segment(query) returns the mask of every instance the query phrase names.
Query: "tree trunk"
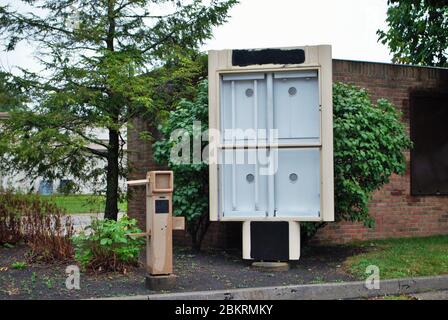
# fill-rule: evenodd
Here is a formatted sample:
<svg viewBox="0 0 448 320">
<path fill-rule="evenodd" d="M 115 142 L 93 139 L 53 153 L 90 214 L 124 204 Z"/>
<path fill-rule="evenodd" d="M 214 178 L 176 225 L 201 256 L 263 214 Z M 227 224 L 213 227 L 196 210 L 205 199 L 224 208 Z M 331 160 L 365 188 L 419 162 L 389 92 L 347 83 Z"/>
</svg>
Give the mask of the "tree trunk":
<svg viewBox="0 0 448 320">
<path fill-rule="evenodd" d="M 207 232 L 210 222 L 208 212 L 205 212 L 199 219 L 195 224 L 194 227 L 190 228 L 189 231 L 192 241 L 192 251 L 197 252 L 201 251 L 202 243 L 205 236 Z"/>
<path fill-rule="evenodd" d="M 117 220 L 118 214 L 118 204 L 119 182 L 119 132 L 114 129 L 109 129 L 109 149 L 108 153 L 107 176 L 106 203 L 105 212 L 104 216 L 106 219 Z"/>
<path fill-rule="evenodd" d="M 118 214 L 118 202 L 119 180 L 119 131 L 109 127 L 109 144 L 108 148 L 107 183 L 106 197 L 105 218 L 113 220 L 117 220 Z M 115 21 L 114 12 L 115 1 L 111 0 L 108 0 L 108 29 L 106 41 L 107 48 L 110 52 L 114 52 L 114 45 L 115 29 L 116 25 Z M 119 110 L 113 102 L 113 94 L 109 96 L 111 102 L 109 106 L 112 119 L 115 119 L 114 123 L 118 123 L 118 118 Z"/>
</svg>

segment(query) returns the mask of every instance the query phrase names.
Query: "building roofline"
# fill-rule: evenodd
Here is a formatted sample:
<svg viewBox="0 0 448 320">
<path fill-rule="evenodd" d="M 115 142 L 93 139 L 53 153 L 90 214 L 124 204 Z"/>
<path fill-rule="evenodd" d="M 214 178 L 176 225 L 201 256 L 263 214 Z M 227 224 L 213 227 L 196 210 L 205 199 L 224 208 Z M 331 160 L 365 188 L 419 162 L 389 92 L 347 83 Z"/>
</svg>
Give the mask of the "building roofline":
<svg viewBox="0 0 448 320">
<path fill-rule="evenodd" d="M 333 58 L 333 61 L 343 61 L 359 63 L 378 64 L 393 66 L 401 67 L 416 68 L 434 69 L 441 70 L 448 70 L 448 67 L 425 66 L 421 65 L 403 64 L 394 63 L 390 62 L 383 62 L 367 61 L 361 60 L 347 59 L 343 59 Z"/>
</svg>

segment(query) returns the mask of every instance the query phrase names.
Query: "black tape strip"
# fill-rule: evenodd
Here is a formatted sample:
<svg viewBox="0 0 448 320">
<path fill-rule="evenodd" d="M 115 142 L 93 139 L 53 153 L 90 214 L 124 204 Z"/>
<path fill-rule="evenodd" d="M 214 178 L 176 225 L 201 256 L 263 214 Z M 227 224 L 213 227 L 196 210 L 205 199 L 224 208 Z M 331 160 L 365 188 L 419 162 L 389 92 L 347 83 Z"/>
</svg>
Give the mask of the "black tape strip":
<svg viewBox="0 0 448 320">
<path fill-rule="evenodd" d="M 264 49 L 260 50 L 232 50 L 232 66 L 247 66 L 251 65 L 274 64 L 300 64 L 305 62 L 305 55 L 304 50 L 300 49 Z"/>
</svg>

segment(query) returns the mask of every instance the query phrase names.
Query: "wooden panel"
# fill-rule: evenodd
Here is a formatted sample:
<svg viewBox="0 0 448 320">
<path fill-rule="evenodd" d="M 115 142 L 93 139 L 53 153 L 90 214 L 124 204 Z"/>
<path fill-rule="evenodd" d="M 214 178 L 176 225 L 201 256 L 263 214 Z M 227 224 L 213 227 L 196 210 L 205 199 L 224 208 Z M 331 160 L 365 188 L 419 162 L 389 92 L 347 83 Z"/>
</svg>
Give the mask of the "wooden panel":
<svg viewBox="0 0 448 320">
<path fill-rule="evenodd" d="M 141 179 L 143 180 L 136 180 L 128 181 L 127 184 L 129 186 L 142 186 L 147 184 L 150 182 L 146 179 Z"/>
<path fill-rule="evenodd" d="M 146 233 L 132 233 L 126 234 L 126 236 L 131 237 L 144 237 L 148 236 L 148 233 L 144 232 Z"/>
<path fill-rule="evenodd" d="M 172 171 L 152 171 L 151 170 L 149 179 L 150 181 L 151 187 L 151 191 L 154 193 L 168 193 L 173 192 L 173 175 Z"/>
<path fill-rule="evenodd" d="M 173 230 L 185 230 L 185 218 L 183 217 L 173 217 L 172 220 L 173 220 L 172 222 Z"/>
<path fill-rule="evenodd" d="M 0 120 L 8 119 L 9 117 L 9 116 L 8 112 L 0 112 Z"/>
<path fill-rule="evenodd" d="M 163 194 L 163 200 L 169 199 L 169 212 L 164 214 L 154 214 L 155 206 L 155 202 L 160 199 L 160 195 L 158 194 L 150 197 L 151 208 L 150 215 L 152 221 L 151 224 L 151 235 L 149 249 L 148 271 L 152 275 L 164 275 L 172 273 L 172 215 L 171 198 L 169 194 Z"/>
</svg>

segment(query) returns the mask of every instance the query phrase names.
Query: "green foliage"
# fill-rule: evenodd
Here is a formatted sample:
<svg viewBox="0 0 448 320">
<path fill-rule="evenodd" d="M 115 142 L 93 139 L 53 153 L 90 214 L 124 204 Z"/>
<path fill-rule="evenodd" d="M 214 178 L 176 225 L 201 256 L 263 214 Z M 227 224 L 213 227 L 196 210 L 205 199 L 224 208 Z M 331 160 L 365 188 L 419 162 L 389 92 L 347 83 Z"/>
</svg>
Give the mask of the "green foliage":
<svg viewBox="0 0 448 320">
<path fill-rule="evenodd" d="M 301 222 L 300 225 L 300 229 L 301 243 L 305 245 L 310 241 L 320 228 L 322 228 L 326 224 L 325 222 L 321 223 L 311 222 Z"/>
<path fill-rule="evenodd" d="M 17 262 L 12 263 L 11 266 L 12 269 L 21 270 L 23 270 L 27 268 L 27 263 L 25 262 L 15 261 Z"/>
<path fill-rule="evenodd" d="M 162 67 L 151 72 L 151 77 L 156 78 L 155 88 L 152 97 L 153 105 L 160 111 L 157 116 L 157 124 L 167 119 L 169 115 L 169 111 L 174 110 L 182 99 L 192 100 L 196 96 L 197 86 L 199 81 L 207 78 L 208 66 L 208 57 L 206 54 L 193 52 L 188 56 L 180 56 L 174 57 Z M 145 120 L 151 120 L 149 117 Z"/>
<path fill-rule="evenodd" d="M 193 52 L 188 56 L 179 55 L 173 58 L 162 67 L 156 69 L 150 72 L 149 77 L 157 79 L 154 85 L 154 89 L 151 95 L 152 104 L 158 112 L 154 115 L 146 113 L 141 114 L 141 118 L 151 125 L 147 132 L 139 128 L 139 139 L 144 143 L 151 141 L 155 141 L 161 134 L 158 130 L 159 124 L 167 121 L 171 111 L 176 109 L 178 104 L 182 99 L 191 100 L 195 98 L 197 89 L 196 84 L 207 77 L 207 68 L 208 62 L 206 54 Z M 132 129 L 132 123 L 128 126 Z"/>
<path fill-rule="evenodd" d="M 13 76 L 5 72 L 0 72 L 0 112 L 7 112 L 15 109 L 22 108 L 24 103 L 26 102 L 26 96 L 21 90 L 20 86 L 15 83 Z"/>
<path fill-rule="evenodd" d="M 170 135 L 176 130 L 183 129 L 190 135 L 190 145 L 193 146 L 193 138 L 197 137 L 208 130 L 208 84 L 206 80 L 198 83 L 196 97 L 193 101 L 185 100 L 180 101 L 175 110 L 170 113 L 168 119 L 160 128 L 163 138 L 154 144 L 154 156 L 157 161 L 162 164 L 168 164 L 174 173 L 174 185 L 175 190 L 173 200 L 174 215 L 178 215 L 185 216 L 187 220 L 187 227 L 193 241 L 193 245 L 196 249 L 200 248 L 200 244 L 209 224 L 208 217 L 209 212 L 208 185 L 208 164 L 203 162 L 195 163 L 191 160 L 189 164 L 180 164 L 173 162 L 170 157 L 171 149 L 180 142 L 181 137 L 174 141 Z M 200 120 L 202 132 L 193 132 L 193 123 Z M 205 140 L 201 145 L 201 150 L 208 144 Z"/>
<path fill-rule="evenodd" d="M 388 0 L 389 7 L 387 13 L 387 20 L 388 28 L 386 31 L 382 30 L 378 30 L 379 39 L 382 43 L 387 45 L 393 54 L 393 61 L 406 64 L 426 65 L 446 67 L 448 56 L 448 2 L 445 0 L 441 1 L 427 0 Z"/>
<path fill-rule="evenodd" d="M 380 189 L 383 185 L 388 183 L 391 174 L 405 174 L 406 162 L 403 152 L 412 147 L 404 126 L 400 119 L 400 115 L 394 106 L 385 99 L 380 99 L 374 105 L 365 89 L 361 89 L 353 85 L 338 83 L 333 86 L 334 134 L 335 211 L 337 220 L 359 221 L 370 227 L 373 226 L 373 220 L 369 215 L 367 205 L 373 191 Z"/>
<path fill-rule="evenodd" d="M 107 219 L 101 220 L 93 220 L 90 226 L 89 226 L 77 236 L 73 237 L 73 241 L 75 246 L 75 257 L 83 269 L 89 269 L 95 271 L 123 271 L 129 266 L 137 265 L 140 251 L 145 242 L 143 237 L 128 236 L 128 234 L 143 232 L 137 228 L 137 221 L 126 216 L 117 221 Z"/>
<path fill-rule="evenodd" d="M 0 169 L 7 171 L 25 171 L 29 177 L 42 177 L 53 180 L 71 176 L 75 180 L 95 187 L 98 193 L 106 193 L 106 217 L 116 219 L 119 190 L 118 180 L 120 176 L 126 176 L 128 170 L 124 156 L 125 139 L 121 132 L 134 117 L 144 117 L 156 123 L 168 107 L 160 102 L 161 96 L 170 95 L 168 83 L 174 87 L 195 72 L 196 65 L 192 63 L 200 46 L 211 37 L 213 28 L 225 22 L 231 7 L 236 4 L 236 0 L 189 1 L 167 0 L 122 0 L 95 1 L 87 0 L 52 0 L 34 1 L 22 0 L 30 10 L 15 10 L 13 5 L 0 5 L 0 42 L 7 51 L 14 50 L 19 42 L 24 41 L 34 44 L 40 49 L 35 54 L 43 68 L 38 74 L 24 69 L 15 78 L 14 82 L 32 103 L 23 110 L 16 110 L 5 124 L 0 139 Z M 107 143 L 92 128 L 104 129 L 109 134 Z M 173 73 L 154 71 L 164 66 L 169 70 L 180 70 Z"/>
<path fill-rule="evenodd" d="M 63 184 L 61 183 L 59 187 L 57 189 L 57 193 L 67 196 L 70 195 L 72 195 L 78 192 L 80 188 L 80 186 L 73 181 L 72 180 L 68 180 Z"/>
</svg>

